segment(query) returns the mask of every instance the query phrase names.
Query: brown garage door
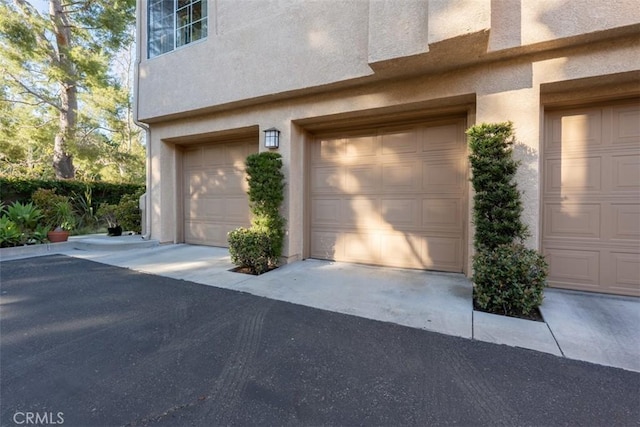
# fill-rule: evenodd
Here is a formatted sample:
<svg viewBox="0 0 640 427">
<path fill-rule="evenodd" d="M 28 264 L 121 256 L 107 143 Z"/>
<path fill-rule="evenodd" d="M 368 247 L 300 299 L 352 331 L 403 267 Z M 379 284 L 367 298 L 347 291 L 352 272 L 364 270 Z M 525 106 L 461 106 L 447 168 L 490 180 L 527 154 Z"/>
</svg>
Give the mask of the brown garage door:
<svg viewBox="0 0 640 427">
<path fill-rule="evenodd" d="M 465 196 L 467 177 L 466 146 L 463 119 L 436 123 L 382 129 L 345 136 L 318 138 L 311 146 L 310 191 L 310 256 L 314 258 L 390 266 L 461 272 L 463 268 L 463 241 L 465 217 Z"/>
<path fill-rule="evenodd" d="M 250 214 L 246 192 L 247 186 L 245 175 L 245 161 L 247 156 L 258 151 L 258 144 L 255 140 L 224 143 L 219 143 L 186 148 L 183 154 L 184 193 L 184 229 L 185 243 L 227 247 L 227 232 L 241 226 L 249 226 Z"/>
<path fill-rule="evenodd" d="M 549 112 L 546 116 L 544 155 L 543 250 L 550 264 L 549 285 L 557 287 L 630 295 L 640 295 L 640 105 L 636 102 Z"/>
</svg>

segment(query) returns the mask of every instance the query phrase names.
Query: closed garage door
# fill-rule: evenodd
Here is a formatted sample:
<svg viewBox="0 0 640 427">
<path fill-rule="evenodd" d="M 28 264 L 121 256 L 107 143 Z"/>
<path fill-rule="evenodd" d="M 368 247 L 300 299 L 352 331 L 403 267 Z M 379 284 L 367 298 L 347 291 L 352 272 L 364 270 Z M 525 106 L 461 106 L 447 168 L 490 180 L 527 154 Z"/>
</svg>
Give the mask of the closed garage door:
<svg viewBox="0 0 640 427">
<path fill-rule="evenodd" d="M 629 295 L 640 295 L 640 109 L 637 99 L 635 102 L 551 112 L 546 115 L 544 155 L 543 250 L 550 264 L 549 285 L 557 287 Z"/>
<path fill-rule="evenodd" d="M 254 140 L 212 144 L 186 148 L 183 153 L 184 193 L 184 229 L 185 243 L 227 247 L 227 232 L 241 226 L 248 226 L 250 222 L 250 214 L 246 192 L 247 186 L 245 175 L 245 160 L 248 155 L 258 151 L 258 143 Z"/>
<path fill-rule="evenodd" d="M 464 196 L 466 191 L 467 175 L 465 124 L 464 119 L 443 122 L 381 129 L 347 135 L 317 138 L 311 148 L 310 189 L 310 256 L 314 258 L 390 266 L 461 272 L 463 268 L 465 209 Z"/>
</svg>

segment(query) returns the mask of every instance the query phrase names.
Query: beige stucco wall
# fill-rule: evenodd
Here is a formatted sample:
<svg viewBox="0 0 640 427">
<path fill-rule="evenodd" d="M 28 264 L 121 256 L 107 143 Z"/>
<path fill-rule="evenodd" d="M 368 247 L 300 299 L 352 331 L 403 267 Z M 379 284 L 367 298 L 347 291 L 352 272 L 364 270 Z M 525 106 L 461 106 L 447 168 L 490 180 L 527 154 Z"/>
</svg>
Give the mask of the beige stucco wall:
<svg viewBox="0 0 640 427">
<path fill-rule="evenodd" d="M 189 143 L 199 136 L 257 125 L 262 143 L 262 130 L 275 126 L 282 132 L 279 152 L 283 155 L 287 185 L 284 213 L 288 220 L 285 254 L 292 261 L 305 256 L 305 147 L 315 128 L 350 119 L 373 117 L 380 123 L 410 114 L 457 111 L 468 116 L 469 124 L 513 120 L 519 142 L 515 155 L 524 162 L 517 176 L 524 195 L 525 219 L 531 230 L 530 247 L 540 248 L 540 151 L 545 102 L 580 102 L 639 93 L 638 82 L 640 63 L 638 32 L 640 18 L 634 1 L 619 1 L 600 7 L 600 2 L 583 0 L 606 14 L 605 19 L 589 13 L 578 18 L 568 2 L 505 2 L 519 6 L 514 10 L 503 11 L 505 0 L 409 2 L 391 13 L 402 28 L 398 32 L 381 31 L 388 23 L 389 2 L 268 1 L 231 3 L 225 0 L 209 3 L 217 7 L 216 32 L 204 42 L 140 63 L 139 118 L 151 123 L 149 190 L 151 236 L 164 242 L 180 241 L 178 170 L 181 157 L 176 145 Z M 439 44 L 473 49 L 484 48 L 484 56 L 461 59 L 459 54 L 438 52 Z M 477 18 L 469 25 L 448 27 L 443 19 L 455 9 Z M 453 65 L 446 71 L 440 71 L 449 57 Z M 556 19 L 571 19 L 571 25 L 563 26 Z M 467 260 L 472 251 L 472 238 L 468 238 Z M 416 67 L 408 71 L 404 65 L 406 59 Z M 550 30 L 543 33 L 534 29 L 542 25 Z M 402 38 L 398 44 L 389 42 L 395 36 Z M 473 229 L 468 213 L 466 228 Z M 428 61 L 437 54 L 437 65 Z M 276 21 L 267 34 L 263 30 Z M 415 32 L 405 30 L 417 25 Z"/>
</svg>

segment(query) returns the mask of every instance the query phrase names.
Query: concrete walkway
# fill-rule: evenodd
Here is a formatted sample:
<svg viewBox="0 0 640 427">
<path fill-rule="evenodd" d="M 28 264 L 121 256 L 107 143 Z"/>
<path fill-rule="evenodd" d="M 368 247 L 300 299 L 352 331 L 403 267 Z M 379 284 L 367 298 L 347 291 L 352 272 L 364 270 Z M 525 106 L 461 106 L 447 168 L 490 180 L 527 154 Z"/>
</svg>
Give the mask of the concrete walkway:
<svg viewBox="0 0 640 427">
<path fill-rule="evenodd" d="M 226 249 L 191 245 L 159 245 L 155 242 L 143 241 L 138 235 L 106 240 L 102 237 L 90 237 L 52 248 L 38 255 L 58 253 L 153 274 L 239 291 L 283 301 L 437 332 L 450 335 L 535 350 L 569 358 L 640 372 L 640 299 L 548 289 L 541 309 L 545 322 L 537 322 L 495 315 L 474 311 L 472 305 L 472 284 L 461 274 L 435 273 L 416 270 L 394 269 L 315 260 L 307 260 L 283 266 L 259 277 L 229 271 L 234 267 Z M 0 256 L 4 260 L 33 256 L 28 253 L 3 249 Z"/>
</svg>

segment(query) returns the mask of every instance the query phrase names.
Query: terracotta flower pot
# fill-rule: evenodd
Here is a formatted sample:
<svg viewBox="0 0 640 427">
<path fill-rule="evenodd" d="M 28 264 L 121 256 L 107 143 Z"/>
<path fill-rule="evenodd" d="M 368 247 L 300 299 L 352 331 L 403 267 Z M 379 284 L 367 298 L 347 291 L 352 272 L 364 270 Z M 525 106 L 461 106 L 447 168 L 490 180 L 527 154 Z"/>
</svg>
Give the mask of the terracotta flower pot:
<svg viewBox="0 0 640 427">
<path fill-rule="evenodd" d="M 63 242 L 67 241 L 69 236 L 69 232 L 65 230 L 57 231 L 53 230 L 55 231 L 50 231 L 47 233 L 47 237 L 50 242 L 53 243 Z"/>
</svg>

